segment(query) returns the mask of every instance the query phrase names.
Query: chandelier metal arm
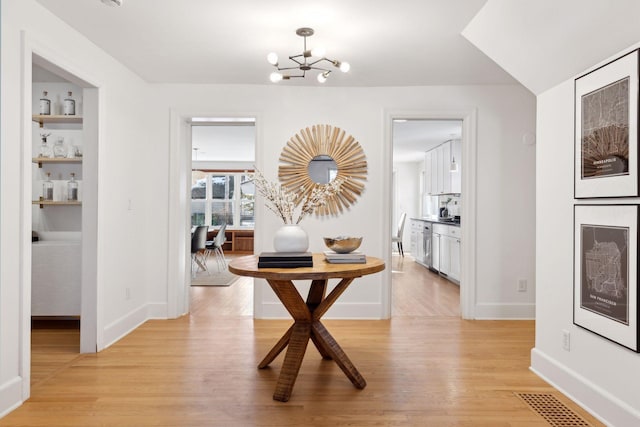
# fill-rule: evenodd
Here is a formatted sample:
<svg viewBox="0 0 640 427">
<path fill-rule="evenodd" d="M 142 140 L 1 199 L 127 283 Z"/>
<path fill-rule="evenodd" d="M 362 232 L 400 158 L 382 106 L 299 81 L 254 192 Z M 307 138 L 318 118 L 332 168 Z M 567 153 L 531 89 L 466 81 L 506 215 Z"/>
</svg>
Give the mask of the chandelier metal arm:
<svg viewBox="0 0 640 427">
<path fill-rule="evenodd" d="M 306 77 L 306 71 L 313 70 L 321 71 L 317 78 L 322 84 L 333 70 L 316 65 L 325 61 L 344 72 L 348 72 L 349 64 L 323 57 L 314 60 L 310 49 L 307 49 L 307 37 L 313 35 L 314 31 L 310 28 L 303 27 L 297 30 L 296 34 L 303 37 L 303 52 L 299 54 L 287 57 L 298 66 L 285 67 L 281 67 L 277 60 L 277 56 L 274 52 L 269 55 L 269 61 L 278 71 L 299 70 L 303 73 L 299 75 L 284 75 L 277 73 L 272 73 L 271 79 L 274 82 L 284 79 L 297 78 L 302 78 Z"/>
</svg>

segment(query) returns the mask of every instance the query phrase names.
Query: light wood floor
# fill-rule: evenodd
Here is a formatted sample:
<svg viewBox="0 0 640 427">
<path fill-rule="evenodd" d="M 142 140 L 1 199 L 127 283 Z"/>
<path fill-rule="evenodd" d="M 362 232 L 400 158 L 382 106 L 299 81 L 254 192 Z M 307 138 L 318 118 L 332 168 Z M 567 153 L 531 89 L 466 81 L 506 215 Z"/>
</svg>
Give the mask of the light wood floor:
<svg viewBox="0 0 640 427">
<path fill-rule="evenodd" d="M 269 369 L 259 370 L 255 367 L 291 322 L 283 320 L 254 320 L 251 316 L 251 280 L 242 280 L 229 287 L 192 287 L 192 313 L 177 320 L 150 320 L 106 350 L 94 355 L 76 355 L 73 345 L 74 339 L 69 331 L 33 331 L 32 397 L 20 408 L 0 420 L 0 426 L 366 426 L 454 426 L 529 427 L 550 425 L 515 396 L 514 392 L 550 393 L 595 426 L 601 425 L 527 369 L 534 341 L 534 323 L 529 321 L 466 321 L 459 319 L 458 288 L 413 263 L 410 258 L 393 259 L 394 315 L 390 321 L 329 321 L 324 322 L 369 383 L 364 390 L 355 389 L 334 362 L 323 360 L 310 344 L 290 401 L 286 403 L 271 400 L 283 355 L 279 356 Z"/>
</svg>

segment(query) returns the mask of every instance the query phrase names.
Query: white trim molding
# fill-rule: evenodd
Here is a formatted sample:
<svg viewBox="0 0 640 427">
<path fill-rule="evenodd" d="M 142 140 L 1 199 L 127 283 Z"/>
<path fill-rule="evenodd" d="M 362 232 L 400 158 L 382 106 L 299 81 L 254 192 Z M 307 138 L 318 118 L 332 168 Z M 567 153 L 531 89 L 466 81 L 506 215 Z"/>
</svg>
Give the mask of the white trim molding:
<svg viewBox="0 0 640 427">
<path fill-rule="evenodd" d="M 390 202 L 392 193 L 393 153 L 393 146 L 392 123 L 394 119 L 453 119 L 462 120 L 462 167 L 464 171 L 462 175 L 462 208 L 461 215 L 463 219 L 461 230 L 461 279 L 460 300 L 462 317 L 466 319 L 474 319 L 476 308 L 476 270 L 477 262 L 476 258 L 477 246 L 476 240 L 477 232 L 477 127 L 477 108 L 456 110 L 398 111 L 389 111 L 384 113 L 385 139 L 385 156 L 388 160 L 384 164 L 384 179 L 383 200 Z M 392 203 L 388 203 L 388 209 L 383 210 L 383 223 L 389 232 L 384 234 L 382 247 L 386 248 L 384 258 L 386 264 L 391 266 Z M 382 301 L 384 318 L 389 318 L 391 314 L 391 269 L 383 270 Z"/>
<path fill-rule="evenodd" d="M 608 426 L 640 426 L 640 410 L 632 407 L 569 368 L 561 364 L 538 349 L 534 348 L 531 352 L 531 365 L 530 370 L 550 384 Z"/>
</svg>

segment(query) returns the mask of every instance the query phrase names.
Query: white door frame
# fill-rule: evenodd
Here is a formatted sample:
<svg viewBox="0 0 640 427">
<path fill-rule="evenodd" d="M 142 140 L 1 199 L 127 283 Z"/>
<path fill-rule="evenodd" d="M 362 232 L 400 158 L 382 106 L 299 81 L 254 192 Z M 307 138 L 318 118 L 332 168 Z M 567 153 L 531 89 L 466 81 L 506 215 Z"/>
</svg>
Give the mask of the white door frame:
<svg viewBox="0 0 640 427">
<path fill-rule="evenodd" d="M 31 334 L 31 274 L 32 252 L 31 248 L 32 210 L 32 176 L 31 172 L 32 154 L 32 65 L 34 56 L 48 66 L 55 73 L 86 90 L 83 104 L 87 126 L 83 126 L 83 138 L 91 138 L 87 141 L 83 141 L 83 169 L 95 171 L 93 174 L 83 173 L 83 188 L 92 190 L 84 193 L 82 211 L 81 312 L 80 353 L 96 353 L 102 346 L 103 315 L 101 284 L 99 279 L 100 261 L 98 257 L 98 248 L 100 232 L 97 213 L 99 209 L 98 184 L 100 180 L 100 172 L 99 161 L 104 131 L 101 122 L 104 101 L 103 86 L 94 78 L 87 75 L 65 55 L 24 31 L 21 34 L 22 65 L 21 76 L 22 99 L 21 104 L 21 124 L 22 128 L 21 153 L 21 185 L 20 262 L 21 318 L 19 326 L 20 346 L 20 373 L 22 380 L 22 396 L 25 400 L 30 396 Z"/>
<path fill-rule="evenodd" d="M 191 280 L 191 274 L 187 267 L 190 263 L 190 200 L 187 196 L 190 192 L 191 172 L 191 143 L 191 122 L 194 117 L 206 117 L 227 118 L 250 117 L 255 119 L 255 163 L 257 167 L 261 167 L 261 157 L 260 130 L 262 124 L 260 114 L 252 113 L 234 112 L 188 111 L 171 109 L 170 124 L 169 169 L 168 230 L 183 230 L 177 233 L 168 233 L 167 252 L 168 277 L 167 288 L 168 301 L 167 312 L 168 318 L 176 318 L 189 312 L 189 291 Z M 254 308 L 257 300 L 261 298 L 261 287 L 254 286 Z M 259 237 L 254 231 L 254 247 L 259 247 Z M 256 207 L 256 224 L 261 210 Z"/>
<path fill-rule="evenodd" d="M 391 236 L 395 229 L 392 223 L 393 213 L 392 193 L 393 161 L 393 119 L 421 119 L 426 120 L 433 119 L 437 120 L 448 119 L 462 120 L 462 203 L 461 216 L 462 220 L 461 235 L 461 263 L 460 294 L 461 314 L 464 319 L 475 319 L 477 285 L 476 277 L 477 195 L 477 109 L 471 109 L 447 110 L 401 111 L 385 111 L 384 125 L 385 131 L 385 161 L 383 175 L 384 179 L 383 200 L 387 201 L 388 208 L 383 211 L 383 223 L 389 232 L 384 233 L 385 261 L 387 266 L 391 266 L 392 257 Z M 391 267 L 383 271 L 384 276 L 381 299 L 385 318 L 391 318 L 391 299 L 392 295 L 391 280 Z"/>
</svg>

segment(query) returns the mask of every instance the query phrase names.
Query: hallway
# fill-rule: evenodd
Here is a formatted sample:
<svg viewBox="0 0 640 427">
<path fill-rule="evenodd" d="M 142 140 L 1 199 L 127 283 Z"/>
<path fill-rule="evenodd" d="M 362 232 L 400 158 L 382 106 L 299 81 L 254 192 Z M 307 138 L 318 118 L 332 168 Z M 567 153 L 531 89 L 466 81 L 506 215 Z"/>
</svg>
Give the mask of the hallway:
<svg viewBox="0 0 640 427">
<path fill-rule="evenodd" d="M 313 346 L 309 346 L 290 401 L 286 403 L 271 400 L 282 359 L 278 357 L 270 368 L 256 370 L 258 363 L 291 322 L 287 320 L 254 320 L 251 315 L 232 312 L 245 310 L 246 304 L 237 302 L 253 292 L 251 280 L 241 280 L 228 287 L 200 287 L 192 289 L 192 314 L 173 320 L 150 320 L 109 348 L 98 354 L 79 355 L 33 386 L 31 399 L 0 421 L 0 426 L 156 425 L 175 426 L 332 426 L 349 425 L 533 427 L 550 425 L 532 410 L 514 393 L 542 393 L 551 395 L 596 426 L 600 424 L 529 370 L 530 351 L 534 340 L 534 321 L 464 321 L 455 313 L 455 286 L 436 277 L 418 279 L 409 273 L 415 264 L 408 258 L 393 261 L 394 279 L 394 303 L 394 310 L 408 310 L 388 321 L 368 320 L 328 320 L 324 322 L 369 383 L 363 391 L 354 388 L 335 364 L 322 360 Z M 431 290 L 405 292 L 409 286 L 431 287 Z M 409 280 L 395 277 L 404 274 Z"/>
</svg>

